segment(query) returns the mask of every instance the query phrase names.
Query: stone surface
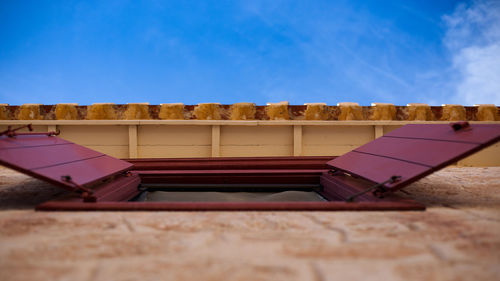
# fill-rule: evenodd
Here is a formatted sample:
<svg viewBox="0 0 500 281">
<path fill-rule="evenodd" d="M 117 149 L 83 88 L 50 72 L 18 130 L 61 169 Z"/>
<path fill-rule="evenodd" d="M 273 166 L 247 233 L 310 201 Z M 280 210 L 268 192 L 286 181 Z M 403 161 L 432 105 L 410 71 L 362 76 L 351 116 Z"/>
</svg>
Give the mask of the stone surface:
<svg viewBox="0 0 500 281">
<path fill-rule="evenodd" d="M 288 120 L 290 119 L 290 115 L 288 110 L 289 108 L 289 102 L 287 101 L 281 101 L 283 102 L 275 103 L 268 103 L 266 109 L 266 113 L 270 120 Z"/>
<path fill-rule="evenodd" d="M 500 117 L 498 113 L 498 108 L 493 104 L 478 104 L 480 105 L 476 105 L 477 109 L 477 119 L 480 121 L 496 121 L 500 120 Z"/>
<path fill-rule="evenodd" d="M 78 112 L 76 108 L 79 105 L 75 103 L 61 103 L 56 105 L 55 112 L 55 116 L 57 120 L 77 120 L 78 118 Z"/>
<path fill-rule="evenodd" d="M 220 108 L 220 104 L 218 103 L 199 103 L 194 109 L 194 114 L 198 120 L 219 120 L 221 119 Z"/>
<path fill-rule="evenodd" d="M 338 120 L 364 120 L 363 114 L 361 106 L 358 105 L 358 103 L 348 102 L 341 102 L 343 103 L 338 103 L 338 107 L 340 108 L 340 114 L 338 118 Z"/>
<path fill-rule="evenodd" d="M 10 106 L 7 104 L 0 104 L 0 120 L 8 120 L 9 118 L 8 106 Z"/>
<path fill-rule="evenodd" d="M 56 188 L 8 169 L 0 168 L 0 280 L 256 280 L 500 280 L 500 168 L 461 168 L 451 167 L 423 179 L 407 188 L 409 195 L 429 208 L 422 212 L 159 212 L 33 212 L 35 205 L 63 192 Z"/>
<path fill-rule="evenodd" d="M 149 112 L 149 103 L 129 103 L 128 105 L 127 103 L 127 108 L 124 113 L 123 119 L 130 120 L 147 119 L 151 119 Z"/>
<path fill-rule="evenodd" d="M 255 103 L 236 103 L 231 105 L 231 120 L 254 120 L 255 118 L 256 111 L 256 107 Z"/>
<path fill-rule="evenodd" d="M 115 107 L 116 106 L 112 103 L 95 103 L 90 106 L 87 107 L 87 119 L 92 120 L 112 120 L 117 119 L 117 115 Z"/>
<path fill-rule="evenodd" d="M 182 103 L 173 103 L 169 104 L 161 104 L 160 107 L 159 118 L 165 120 L 181 120 L 185 118 L 184 115 L 184 104 Z"/>
<path fill-rule="evenodd" d="M 394 104 L 386 103 L 372 103 L 372 107 L 373 109 L 372 113 L 370 117 L 371 120 L 395 120 L 396 118 L 396 108 Z"/>
<path fill-rule="evenodd" d="M 409 103 L 407 108 L 408 114 L 408 120 L 411 121 L 430 121 L 434 120 L 434 116 L 429 105 L 421 103 Z"/>
<path fill-rule="evenodd" d="M 452 121 L 457 120 L 480 121 L 500 121 L 499 108 L 492 104 L 485 104 L 465 107 L 460 105 L 430 106 L 426 104 L 410 104 L 406 107 L 383 103 L 374 103 L 370 106 L 360 106 L 356 103 L 350 102 L 340 103 L 336 106 L 329 106 L 324 103 L 309 103 L 302 105 L 290 105 L 286 102 L 274 103 L 263 106 L 252 103 L 239 103 L 222 105 L 218 103 L 210 103 L 195 105 L 186 105 L 179 103 L 152 105 L 145 103 L 118 104 L 108 103 L 98 103 L 89 105 L 70 107 L 77 104 L 64 104 L 50 105 L 28 104 L 21 106 L 4 104 L 0 104 L 0 120 L 116 120 L 120 119 L 131 120 L 149 119 L 154 120 L 180 120 L 184 119 L 213 120 L 325 120 L 333 121 L 341 120 L 381 120 L 410 121 Z"/>
<path fill-rule="evenodd" d="M 326 104 L 327 103 L 309 103 L 305 104 L 307 107 L 304 113 L 305 120 L 328 120 L 329 114 L 328 108 Z"/>
<path fill-rule="evenodd" d="M 17 114 L 17 119 L 22 120 L 37 120 L 44 119 L 42 118 L 40 110 L 41 104 L 24 104 L 20 106 L 20 107 Z"/>
<path fill-rule="evenodd" d="M 455 121 L 462 121 L 467 120 L 466 116 L 466 112 L 464 106 L 455 104 L 445 104 L 447 105 L 443 105 L 443 109 L 442 120 Z"/>
</svg>

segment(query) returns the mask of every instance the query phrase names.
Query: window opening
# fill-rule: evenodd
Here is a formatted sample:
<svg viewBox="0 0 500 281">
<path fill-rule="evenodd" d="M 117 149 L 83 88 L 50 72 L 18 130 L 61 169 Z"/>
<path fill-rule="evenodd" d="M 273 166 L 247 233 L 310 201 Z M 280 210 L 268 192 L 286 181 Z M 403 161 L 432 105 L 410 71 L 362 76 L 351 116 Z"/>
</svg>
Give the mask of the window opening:
<svg viewBox="0 0 500 281">
<path fill-rule="evenodd" d="M 191 159 L 146 159 L 123 161 L 56 137 L 57 132 L 43 133 L 17 133 L 18 129 L 9 128 L 0 134 L 0 164 L 66 189 L 74 193 L 38 205 L 37 210 L 422 210 L 426 207 L 408 198 L 402 198 L 394 193 L 417 180 L 499 141 L 500 137 L 500 124 L 472 124 L 461 122 L 450 124 L 412 124 L 404 126 L 339 157 L 334 158 L 290 157 Z"/>
<path fill-rule="evenodd" d="M 217 184 L 175 184 L 171 185 L 165 184 L 150 184 L 148 185 L 141 185 L 142 192 L 136 197 L 131 200 L 137 202 L 324 202 L 329 200 L 325 198 L 317 191 L 321 190 L 321 185 L 317 184 Z"/>
</svg>

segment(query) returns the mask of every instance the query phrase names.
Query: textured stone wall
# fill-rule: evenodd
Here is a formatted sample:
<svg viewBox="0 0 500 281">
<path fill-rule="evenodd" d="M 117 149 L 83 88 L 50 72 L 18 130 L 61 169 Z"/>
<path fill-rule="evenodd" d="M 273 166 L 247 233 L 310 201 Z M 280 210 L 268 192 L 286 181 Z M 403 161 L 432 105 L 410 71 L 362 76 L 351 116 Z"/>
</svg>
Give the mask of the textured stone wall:
<svg viewBox="0 0 500 281">
<path fill-rule="evenodd" d="M 213 280 L 221 281 L 228 280 L 250 281 L 263 280 L 283 281 L 370 280 L 396 281 L 477 280 L 499 280 L 500 248 L 500 167 L 486 168 L 448 168 L 426 177 L 406 188 L 408 196 L 427 206 L 427 211 L 411 212 L 394 211 L 384 212 L 266 212 L 262 211 L 214 212 L 34 212 L 34 206 L 61 194 L 61 190 L 51 185 L 7 169 L 0 170 L 0 280 L 42 280 L 106 281 L 113 280 Z"/>
<path fill-rule="evenodd" d="M 53 105 L 31 104 L 26 104 L 19 106 L 10 106 L 6 104 L 0 104 L 0 120 L 139 120 L 143 119 L 162 120 L 188 120 L 192 119 L 203 120 L 387 120 L 410 121 L 457 121 L 461 120 L 476 121 L 500 121 L 499 108 L 492 104 L 486 104 L 471 106 L 448 104 L 441 106 L 431 106 L 419 103 L 412 103 L 405 106 L 397 106 L 386 103 L 374 103 L 370 106 L 361 106 L 356 103 L 348 102 L 340 103 L 335 106 L 328 105 L 324 103 L 311 103 L 303 105 L 290 105 L 287 101 L 276 103 L 270 103 L 265 106 L 258 106 L 253 103 L 237 103 L 230 105 L 222 105 L 218 103 L 203 103 L 196 105 L 186 105 L 179 103 L 152 105 L 145 103 L 116 104 L 110 103 L 98 103 L 90 105 L 81 105 L 70 103 Z"/>
</svg>

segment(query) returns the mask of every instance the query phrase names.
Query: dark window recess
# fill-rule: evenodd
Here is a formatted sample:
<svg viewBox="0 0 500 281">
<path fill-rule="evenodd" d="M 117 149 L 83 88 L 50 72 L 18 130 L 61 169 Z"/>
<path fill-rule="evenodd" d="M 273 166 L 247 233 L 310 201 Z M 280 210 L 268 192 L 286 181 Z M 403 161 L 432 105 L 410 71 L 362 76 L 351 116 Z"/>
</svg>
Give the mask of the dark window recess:
<svg viewBox="0 0 500 281">
<path fill-rule="evenodd" d="M 126 161 L 117 159 L 56 137 L 57 132 L 45 133 L 19 133 L 11 129 L 0 133 L 0 164 L 4 165 L 73 192 L 72 193 L 38 205 L 37 210 L 424 210 L 424 206 L 410 199 L 399 197 L 395 192 L 421 178 L 497 142 L 500 138 L 500 125 L 471 124 L 462 122 L 453 124 L 407 125 L 339 157 L 287 157 L 225 158 L 169 159 L 130 159 Z"/>
<path fill-rule="evenodd" d="M 321 187 L 320 185 L 307 184 L 297 185 L 293 184 L 285 185 L 259 185 L 255 184 L 251 185 L 233 185 L 235 184 L 227 185 L 222 184 L 218 185 L 175 185 L 171 186 L 163 185 L 143 185 L 144 191 L 137 197 L 132 200 L 142 202 L 322 202 L 329 201 L 318 193 Z"/>
</svg>

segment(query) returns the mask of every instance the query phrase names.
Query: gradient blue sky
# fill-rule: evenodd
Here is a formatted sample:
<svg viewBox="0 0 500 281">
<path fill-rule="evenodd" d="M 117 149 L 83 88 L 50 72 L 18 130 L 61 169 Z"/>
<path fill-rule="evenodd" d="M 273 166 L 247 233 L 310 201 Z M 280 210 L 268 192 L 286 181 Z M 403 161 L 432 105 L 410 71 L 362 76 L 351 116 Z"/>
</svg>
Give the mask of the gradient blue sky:
<svg viewBox="0 0 500 281">
<path fill-rule="evenodd" d="M 196 104 L 202 102 L 253 102 L 261 104 L 286 100 L 293 104 L 324 102 L 331 104 L 347 101 L 368 105 L 372 102 L 387 102 L 402 105 L 412 102 L 422 102 L 431 104 L 454 103 L 469 105 L 476 103 L 500 103 L 500 1 L 272 1 L 256 0 L 234 1 L 29 1 L 0 0 L 0 102 L 10 104 L 75 102 L 81 104 L 100 102 L 128 103 L 135 102 Z"/>
</svg>

